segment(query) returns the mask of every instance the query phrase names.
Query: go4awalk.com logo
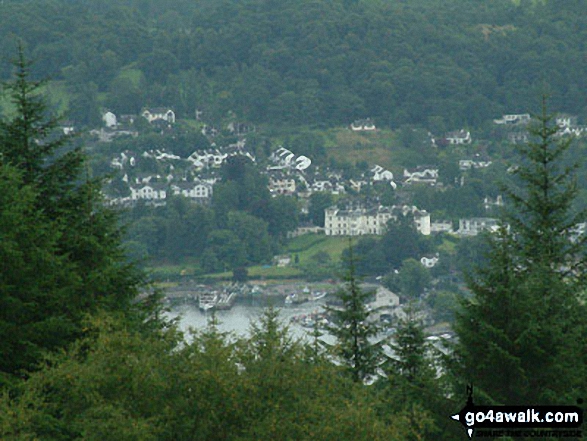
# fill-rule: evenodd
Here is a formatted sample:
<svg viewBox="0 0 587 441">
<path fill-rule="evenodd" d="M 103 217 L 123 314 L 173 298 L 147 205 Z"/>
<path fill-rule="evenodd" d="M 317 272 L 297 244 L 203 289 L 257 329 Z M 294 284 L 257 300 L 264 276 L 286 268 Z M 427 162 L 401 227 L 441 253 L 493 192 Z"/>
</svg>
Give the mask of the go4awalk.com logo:
<svg viewBox="0 0 587 441">
<path fill-rule="evenodd" d="M 472 387 L 467 387 L 468 397 L 467 403 L 460 412 L 451 416 L 453 420 L 459 421 L 464 427 L 469 437 L 485 437 L 518 436 L 536 438 L 576 438 L 582 436 L 580 428 L 583 421 L 583 410 L 577 406 L 474 406 L 472 395 Z"/>
</svg>

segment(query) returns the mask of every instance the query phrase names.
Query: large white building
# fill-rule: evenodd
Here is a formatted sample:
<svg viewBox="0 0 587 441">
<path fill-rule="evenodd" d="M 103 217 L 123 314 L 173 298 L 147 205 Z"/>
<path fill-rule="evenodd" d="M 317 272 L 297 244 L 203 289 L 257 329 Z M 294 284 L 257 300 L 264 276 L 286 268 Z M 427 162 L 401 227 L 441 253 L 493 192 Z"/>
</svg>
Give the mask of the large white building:
<svg viewBox="0 0 587 441">
<path fill-rule="evenodd" d="M 380 206 L 380 207 L 367 209 L 361 208 L 347 209 L 343 210 L 336 207 L 331 207 L 325 210 L 325 235 L 342 235 L 351 236 L 375 234 L 378 235 L 384 234 L 387 223 L 390 219 L 397 219 L 398 215 L 406 215 L 410 213 L 414 216 L 414 220 L 417 230 L 424 235 L 430 235 L 430 216 L 425 210 L 419 210 L 415 207 L 405 206 L 401 207 L 397 206 L 391 207 Z"/>
</svg>

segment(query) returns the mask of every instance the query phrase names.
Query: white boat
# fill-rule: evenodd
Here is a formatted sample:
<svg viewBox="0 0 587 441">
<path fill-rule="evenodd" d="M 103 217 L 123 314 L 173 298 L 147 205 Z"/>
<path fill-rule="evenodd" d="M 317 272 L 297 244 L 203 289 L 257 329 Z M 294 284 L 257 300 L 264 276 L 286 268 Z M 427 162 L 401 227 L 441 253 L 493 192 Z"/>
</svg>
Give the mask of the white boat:
<svg viewBox="0 0 587 441">
<path fill-rule="evenodd" d="M 211 303 L 207 303 L 203 304 L 200 304 L 200 309 L 201 309 L 205 312 L 206 312 L 211 309 L 214 308 L 215 305 Z"/>
<path fill-rule="evenodd" d="M 312 293 L 311 298 L 311 300 L 316 301 L 326 297 L 327 293 L 326 291 L 321 291 L 323 292 L 316 292 Z"/>
<path fill-rule="evenodd" d="M 199 299 L 199 308 L 205 312 L 213 308 L 217 305 L 218 301 L 218 294 L 215 292 L 212 293 L 200 294 Z"/>
</svg>

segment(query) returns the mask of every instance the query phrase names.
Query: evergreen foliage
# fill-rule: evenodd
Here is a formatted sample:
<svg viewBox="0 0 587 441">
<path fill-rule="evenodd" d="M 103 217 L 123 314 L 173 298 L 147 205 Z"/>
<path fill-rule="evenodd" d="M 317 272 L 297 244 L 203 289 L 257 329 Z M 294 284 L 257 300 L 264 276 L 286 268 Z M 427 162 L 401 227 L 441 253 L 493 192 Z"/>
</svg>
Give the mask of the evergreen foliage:
<svg viewBox="0 0 587 441">
<path fill-rule="evenodd" d="M 572 167 L 565 166 L 563 160 L 571 142 L 557 139 L 558 130 L 544 109 L 529 132 L 535 139 L 527 145 L 518 148 L 521 155 L 517 170 L 518 186 L 506 188 L 509 204 L 500 233 L 488 238 L 489 248 L 487 263 L 471 274 L 468 283 L 475 296 L 464 301 L 456 322 L 459 344 L 456 349 L 459 363 L 455 370 L 460 381 L 473 383 L 476 389 L 489 402 L 509 404 L 529 404 L 568 403 L 574 401 L 584 386 L 584 343 L 586 335 L 584 301 L 579 299 L 585 289 L 585 237 L 577 235 L 575 228 L 584 218 L 582 213 L 576 213 L 573 206 L 577 191 Z"/>
<path fill-rule="evenodd" d="M 42 83 L 30 81 L 30 64 L 25 58 L 21 49 L 15 63 L 15 79 L 6 86 L 16 110 L 13 118 L 0 121 L 0 185 L 3 189 L 0 211 L 1 250 L 3 263 L 0 273 L 0 348 L 0 372 L 7 378 L 17 375 L 26 375 L 40 359 L 43 350 L 54 350 L 65 346 L 80 336 L 83 316 L 101 309 L 125 312 L 137 325 L 144 317 L 133 302 L 143 281 L 143 275 L 127 260 L 121 245 L 121 232 L 114 213 L 103 206 L 100 193 L 101 181 L 81 178 L 84 160 L 81 150 L 68 148 L 69 138 L 56 133 L 57 120 L 48 116 L 46 104 L 39 90 Z"/>
<path fill-rule="evenodd" d="M 217 322 L 213 321 L 208 329 L 192 334 L 191 343 L 180 343 L 180 336 L 172 329 L 157 335 L 144 336 L 127 328 L 124 322 L 110 315 L 100 315 L 85 323 L 88 332 L 66 352 L 51 357 L 50 362 L 21 386 L 18 396 L 0 395 L 0 438 L 9 440 L 36 439 L 72 440 L 83 439 L 247 441 L 252 440 L 318 440 L 331 441 L 345 439 L 364 441 L 399 439 L 423 435 L 419 426 L 411 424 L 409 416 L 392 414 L 380 399 L 367 388 L 337 374 L 338 368 L 332 365 L 306 362 L 303 345 L 292 341 L 280 324 L 275 311 L 270 310 L 265 313 L 248 338 L 237 338 L 219 331 Z M 412 416 L 415 422 L 422 422 L 422 415 L 416 412 Z"/>
<path fill-rule="evenodd" d="M 382 382 L 381 387 L 394 412 L 400 412 L 409 417 L 414 427 L 418 427 L 419 431 L 427 434 L 421 439 L 456 439 L 461 428 L 447 423 L 446 415 L 450 414 L 455 405 L 451 400 L 447 399 L 447 391 L 445 378 L 438 371 L 441 354 L 440 349 L 427 341 L 423 324 L 414 303 L 409 303 L 404 310 L 406 314 L 398 323 L 396 332 L 390 345 L 395 355 L 386 362 L 387 381 Z"/>
<path fill-rule="evenodd" d="M 411 304 L 406 311 L 406 317 L 400 320 L 394 337 L 395 343 L 391 345 L 395 353 L 395 357 L 391 362 L 394 371 L 406 380 L 408 383 L 421 385 L 424 380 L 428 380 L 434 377 L 428 352 L 430 348 L 426 340 L 422 324 L 416 319 L 414 307 Z"/>
<path fill-rule="evenodd" d="M 378 325 L 370 319 L 372 314 L 367 308 L 366 301 L 373 293 L 364 291 L 359 286 L 355 270 L 352 246 L 350 246 L 348 256 L 348 271 L 344 277 L 345 286 L 336 293 L 336 297 L 341 302 L 341 306 L 326 306 L 326 310 L 330 316 L 332 322 L 325 328 L 336 338 L 336 342 L 332 349 L 335 357 L 342 362 L 354 382 L 362 382 L 369 376 L 374 375 L 382 359 L 382 351 L 380 345 L 371 341 L 378 333 Z"/>
</svg>

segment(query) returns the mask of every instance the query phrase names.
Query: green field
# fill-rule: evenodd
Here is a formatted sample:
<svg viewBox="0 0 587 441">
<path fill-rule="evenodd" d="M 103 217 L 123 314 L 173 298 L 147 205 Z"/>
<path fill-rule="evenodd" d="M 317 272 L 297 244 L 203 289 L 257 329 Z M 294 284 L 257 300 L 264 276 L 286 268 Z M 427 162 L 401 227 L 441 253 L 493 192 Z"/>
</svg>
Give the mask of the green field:
<svg viewBox="0 0 587 441">
<path fill-rule="evenodd" d="M 392 147 L 397 144 L 395 137 L 391 131 L 387 130 L 381 130 L 374 133 L 358 133 L 346 128 L 331 129 L 325 133 L 327 139 L 325 145 L 328 156 L 333 158 L 340 162 L 347 162 L 354 163 L 362 161 L 369 157 L 369 163 L 376 163 L 384 167 L 391 167 L 396 164 Z"/>
<path fill-rule="evenodd" d="M 398 132 L 387 129 L 381 130 L 371 133 L 363 133 L 353 132 L 347 128 L 336 128 L 321 132 L 325 137 L 325 145 L 327 156 L 341 163 L 345 162 L 355 164 L 366 160 L 370 166 L 377 164 L 391 171 L 397 176 L 402 174 L 404 167 L 413 167 L 421 162 L 421 153 L 413 149 L 406 148 L 398 137 Z"/>
<path fill-rule="evenodd" d="M 327 253 L 333 263 L 339 262 L 343 251 L 350 245 L 347 237 L 308 234 L 291 239 L 282 254 L 288 254 L 292 256 L 292 266 L 278 267 L 274 265 L 256 265 L 247 268 L 249 277 L 253 278 L 274 279 L 290 279 L 303 277 L 303 270 L 293 265 L 296 254 L 299 259 L 299 265 L 312 264 L 312 256 L 321 253 Z M 180 277 L 189 276 L 194 276 L 198 278 L 216 280 L 227 280 L 232 278 L 232 272 L 228 271 L 213 274 L 197 275 L 199 269 L 195 264 L 186 263 L 174 265 L 168 264 L 155 266 L 147 269 L 154 279 L 160 281 L 173 281 Z"/>
<path fill-rule="evenodd" d="M 291 239 L 284 253 L 287 254 L 298 255 L 300 264 L 308 263 L 311 257 L 320 252 L 324 252 L 330 255 L 331 260 L 335 263 L 339 261 L 343 252 L 349 245 L 349 240 L 347 237 L 335 236 L 329 236 L 313 234 L 308 234 Z"/>
<path fill-rule="evenodd" d="M 258 279 L 292 279 L 301 277 L 303 275 L 302 271 L 297 268 L 291 267 L 286 267 L 266 266 L 257 265 L 247 268 L 249 278 Z M 202 278 L 216 280 L 228 280 L 232 278 L 232 272 L 230 271 L 219 273 L 203 275 Z"/>
<path fill-rule="evenodd" d="M 313 234 L 308 234 L 291 239 L 282 254 L 291 255 L 292 259 L 292 266 L 284 267 L 279 267 L 272 265 L 259 265 L 248 267 L 248 273 L 250 278 L 274 279 L 286 279 L 303 277 L 303 271 L 293 265 L 293 260 L 297 254 L 299 260 L 299 265 L 302 266 L 307 263 L 312 264 L 311 258 L 318 253 L 325 252 L 330 256 L 332 262 L 339 262 L 343 251 L 349 246 L 349 240 L 345 237 L 336 237 Z M 209 274 L 201 277 L 218 280 L 226 280 L 232 278 L 232 272 L 225 272 L 221 273 Z"/>
</svg>

